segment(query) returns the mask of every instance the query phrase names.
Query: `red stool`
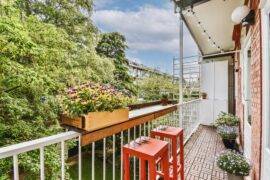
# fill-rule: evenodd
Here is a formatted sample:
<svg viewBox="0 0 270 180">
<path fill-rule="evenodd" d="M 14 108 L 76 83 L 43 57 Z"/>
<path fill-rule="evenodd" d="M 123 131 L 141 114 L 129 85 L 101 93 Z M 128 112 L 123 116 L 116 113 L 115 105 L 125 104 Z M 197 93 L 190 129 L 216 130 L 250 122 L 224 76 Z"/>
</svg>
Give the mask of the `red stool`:
<svg viewBox="0 0 270 180">
<path fill-rule="evenodd" d="M 129 157 L 134 156 L 140 159 L 140 180 L 146 180 L 146 161 L 148 161 L 149 169 L 148 167 L 149 173 L 148 175 L 150 180 L 156 180 L 157 175 L 163 176 L 164 180 L 169 180 L 169 165 L 168 148 L 168 144 L 167 142 L 151 138 L 149 138 L 149 140 L 145 143 L 140 144 L 135 147 L 129 144 L 123 146 L 123 150 L 124 176 L 124 180 L 130 180 L 130 170 Z M 156 168 L 157 166 L 156 160 L 161 159 L 162 172 L 158 172 Z"/>
<path fill-rule="evenodd" d="M 177 180 L 180 173 L 181 180 L 184 180 L 184 150 L 183 129 L 174 127 L 166 127 L 166 128 L 161 130 L 158 128 L 152 130 L 151 133 L 151 137 L 154 138 L 157 136 L 162 140 L 165 138 L 171 139 L 172 143 L 172 157 L 170 157 L 170 165 L 172 165 L 172 170 L 173 168 L 172 175 L 171 177 L 170 175 L 170 179 Z M 179 155 L 180 162 L 178 162 L 178 157 Z M 176 147 L 179 145 L 179 148 Z M 178 145 L 178 141 L 179 139 L 179 143 Z"/>
</svg>

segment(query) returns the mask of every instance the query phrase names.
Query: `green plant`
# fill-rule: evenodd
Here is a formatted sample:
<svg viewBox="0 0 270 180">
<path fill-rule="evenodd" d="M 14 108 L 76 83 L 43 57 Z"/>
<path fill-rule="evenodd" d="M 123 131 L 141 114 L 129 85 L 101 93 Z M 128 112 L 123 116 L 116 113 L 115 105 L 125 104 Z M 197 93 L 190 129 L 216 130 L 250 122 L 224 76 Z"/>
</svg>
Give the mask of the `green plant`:
<svg viewBox="0 0 270 180">
<path fill-rule="evenodd" d="M 215 122 L 215 125 L 218 126 L 224 125 L 231 126 L 238 126 L 239 124 L 239 118 L 231 114 L 223 112 L 221 112 L 218 116 L 218 117 Z"/>
<path fill-rule="evenodd" d="M 169 97 L 169 95 L 164 93 L 163 95 L 162 93 L 162 99 L 168 99 Z"/>
<path fill-rule="evenodd" d="M 73 117 L 78 116 L 92 112 L 108 111 L 112 111 L 116 109 L 123 108 L 132 103 L 133 102 L 133 98 L 128 94 L 126 92 L 122 92 L 118 90 L 114 87 L 110 85 L 103 85 L 96 83 L 89 83 L 83 85 L 76 88 L 71 88 L 70 87 L 68 96 L 65 97 L 63 103 L 64 101 L 64 112 Z"/>
<path fill-rule="evenodd" d="M 145 101 L 154 101 L 159 100 L 161 99 L 163 94 L 167 94 L 168 96 L 168 98 L 172 99 L 174 94 L 177 94 L 178 92 L 178 85 L 173 83 L 171 79 L 171 78 L 166 77 L 158 75 L 152 75 L 148 77 L 146 77 L 137 81 L 138 86 L 139 96 L 141 98 Z"/>
<path fill-rule="evenodd" d="M 234 126 L 230 126 L 222 125 L 223 126 L 218 126 L 218 127 L 217 131 L 219 135 L 220 135 L 222 139 L 235 140 L 238 134 L 238 128 Z"/>
<path fill-rule="evenodd" d="M 218 156 L 217 164 L 219 168 L 231 174 L 238 176 L 245 176 L 249 175 L 250 167 L 250 165 L 247 160 L 244 156 L 237 153 L 233 151 L 226 151 Z"/>
</svg>

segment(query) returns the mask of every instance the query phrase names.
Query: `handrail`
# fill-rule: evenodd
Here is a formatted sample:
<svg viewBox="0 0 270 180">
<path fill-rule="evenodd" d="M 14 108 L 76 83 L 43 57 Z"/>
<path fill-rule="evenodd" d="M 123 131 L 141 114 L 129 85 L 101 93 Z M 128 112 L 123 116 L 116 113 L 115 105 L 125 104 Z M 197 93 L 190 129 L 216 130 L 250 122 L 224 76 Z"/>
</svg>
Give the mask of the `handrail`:
<svg viewBox="0 0 270 180">
<path fill-rule="evenodd" d="M 195 99 L 193 100 L 188 101 L 181 103 L 183 104 L 179 104 L 179 106 L 186 104 L 192 103 L 195 102 L 202 100 L 200 99 Z"/>
<path fill-rule="evenodd" d="M 0 159 L 3 158 L 26 152 L 40 148 L 46 146 L 54 144 L 59 142 L 64 141 L 78 137 L 82 134 L 79 133 L 74 131 L 70 131 L 66 132 L 50 136 L 38 139 L 20 143 L 12 145 L 6 147 L 0 148 Z"/>
<path fill-rule="evenodd" d="M 162 101 L 160 100 L 157 101 L 147 102 L 144 103 L 134 104 L 127 106 L 131 109 L 129 110 L 133 110 L 143 108 L 152 106 L 157 105 L 163 104 L 162 103 Z M 168 103 L 171 104 L 175 104 L 178 102 L 174 100 L 168 100 Z"/>
</svg>

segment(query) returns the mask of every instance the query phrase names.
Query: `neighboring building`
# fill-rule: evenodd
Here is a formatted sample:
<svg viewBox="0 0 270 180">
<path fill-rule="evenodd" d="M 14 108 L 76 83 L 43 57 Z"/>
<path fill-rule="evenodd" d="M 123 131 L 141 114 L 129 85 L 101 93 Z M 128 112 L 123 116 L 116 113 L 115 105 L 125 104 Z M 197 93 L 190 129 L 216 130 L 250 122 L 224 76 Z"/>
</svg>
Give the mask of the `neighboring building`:
<svg viewBox="0 0 270 180">
<path fill-rule="evenodd" d="M 145 77 L 149 77 L 150 75 L 154 75 L 167 77 L 171 79 L 173 79 L 173 76 L 171 74 L 167 73 L 165 73 L 155 68 L 151 68 L 139 63 L 132 61 L 128 60 L 127 62 L 128 62 L 129 71 L 132 77 L 134 77 L 136 79 L 140 79 Z"/>
<path fill-rule="evenodd" d="M 202 124 L 212 124 L 217 115 L 221 111 L 225 111 L 235 113 L 241 119 L 240 128 L 240 142 L 244 155 L 252 161 L 252 172 L 250 177 L 256 180 L 270 180 L 270 73 L 270 30 L 270 0 L 191 0 L 174 0 L 176 5 L 181 7 L 183 19 L 195 40 L 202 54 L 203 58 L 201 65 L 201 91 L 208 93 L 208 99 L 202 101 L 200 111 L 201 119 Z M 234 25 L 231 19 L 231 15 L 235 8 L 242 6 L 247 5 L 250 9 L 255 11 L 255 24 L 250 23 L 244 26 L 243 24 Z"/>
</svg>

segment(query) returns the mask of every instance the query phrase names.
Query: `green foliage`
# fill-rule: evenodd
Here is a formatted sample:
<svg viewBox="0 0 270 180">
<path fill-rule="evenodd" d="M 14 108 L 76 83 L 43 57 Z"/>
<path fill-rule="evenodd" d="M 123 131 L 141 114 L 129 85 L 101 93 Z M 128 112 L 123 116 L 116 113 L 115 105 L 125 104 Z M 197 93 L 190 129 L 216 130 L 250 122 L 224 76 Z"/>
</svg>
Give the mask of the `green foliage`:
<svg viewBox="0 0 270 180">
<path fill-rule="evenodd" d="M 169 97 L 169 95 L 164 93 L 164 94 L 161 95 L 162 99 L 168 99 Z"/>
<path fill-rule="evenodd" d="M 238 126 L 239 122 L 240 122 L 238 117 L 235 116 L 229 113 L 221 112 L 218 116 L 215 122 L 215 125 L 218 126 L 226 125 L 229 126 Z"/>
<path fill-rule="evenodd" d="M 93 44 L 93 39 L 96 35 L 97 29 L 92 23 L 91 17 L 93 6 L 93 0 L 75 0 L 77 1 L 57 0 L 44 1 L 36 0 L 17 0 L 16 2 L 19 8 L 23 10 L 27 16 L 33 15 L 40 18 L 43 22 L 52 24 L 65 30 L 70 36 L 73 40 L 81 44 L 87 46 Z"/>
<path fill-rule="evenodd" d="M 162 98 L 163 94 L 166 94 L 167 98 L 173 98 L 173 94 L 176 94 L 178 90 L 178 86 L 175 84 L 173 84 L 172 80 L 169 78 L 162 76 L 153 75 L 142 79 L 137 82 L 139 90 L 139 97 L 145 100 L 146 101 L 152 101 L 159 100 Z"/>
<path fill-rule="evenodd" d="M 62 131 L 58 121 L 61 110 L 61 104 L 58 97 L 64 94 L 67 87 L 75 86 L 84 82 L 92 81 L 99 82 L 108 82 L 115 81 L 110 77 L 113 77 L 114 65 L 108 58 L 98 56 L 94 48 L 96 44 L 94 35 L 89 32 L 85 29 L 81 31 L 75 31 L 83 26 L 83 21 L 79 23 L 75 22 L 72 26 L 64 21 L 68 20 L 72 23 L 75 12 L 79 14 L 84 14 L 76 6 L 73 8 L 72 4 L 78 3 L 78 7 L 83 1 L 56 1 L 5 1 L 0 4 L 0 50 L 1 54 L 0 59 L 0 146 L 5 146 L 46 136 L 58 133 Z M 58 158 L 59 150 L 59 146 L 52 146 L 47 149 L 45 161 L 47 179 L 59 179 L 57 172 L 60 170 Z M 32 176 L 32 179 L 37 179 L 39 171 L 38 165 L 38 152 L 31 152 L 19 156 L 20 162 L 20 169 Z M 5 178 L 12 168 L 11 159 L 0 160 L 0 179 Z M 31 7 L 30 12 L 20 6 L 24 2 Z M 50 2 L 55 4 L 48 7 L 41 4 Z M 56 6 L 57 2 L 66 4 L 67 6 Z M 45 16 L 45 10 L 53 13 Z M 54 18 L 54 11 L 59 11 L 60 15 L 56 13 Z M 56 24 L 59 20 L 63 23 Z M 40 9 L 40 13 L 35 11 Z"/>
<path fill-rule="evenodd" d="M 118 87 L 120 89 L 126 89 L 133 93 L 134 94 L 136 94 L 136 89 L 134 85 L 132 77 L 129 75 L 125 53 L 126 47 L 127 49 L 126 41 L 125 37 L 117 32 L 111 32 L 113 33 L 108 33 L 102 34 L 99 42 L 97 45 L 96 50 L 98 54 L 104 57 L 112 58 L 115 66 L 114 74 L 114 78 L 116 81 L 114 85 Z"/>
<path fill-rule="evenodd" d="M 233 174 L 239 176 L 245 176 L 249 175 L 250 167 L 250 166 L 245 157 L 244 156 L 232 151 L 226 151 L 228 152 L 223 153 L 218 157 L 217 164 L 221 169 L 231 174 Z"/>
<path fill-rule="evenodd" d="M 71 116 L 78 116 L 86 114 L 90 112 L 112 111 L 116 109 L 127 107 L 127 105 L 131 104 L 133 101 L 132 97 L 131 97 L 124 93 L 119 91 L 114 87 L 110 85 L 103 85 L 91 83 L 89 83 L 84 85 L 77 88 L 74 88 L 70 89 L 68 96 L 65 98 L 64 103 L 65 107 L 64 108 L 66 113 L 67 113 Z"/>
</svg>

